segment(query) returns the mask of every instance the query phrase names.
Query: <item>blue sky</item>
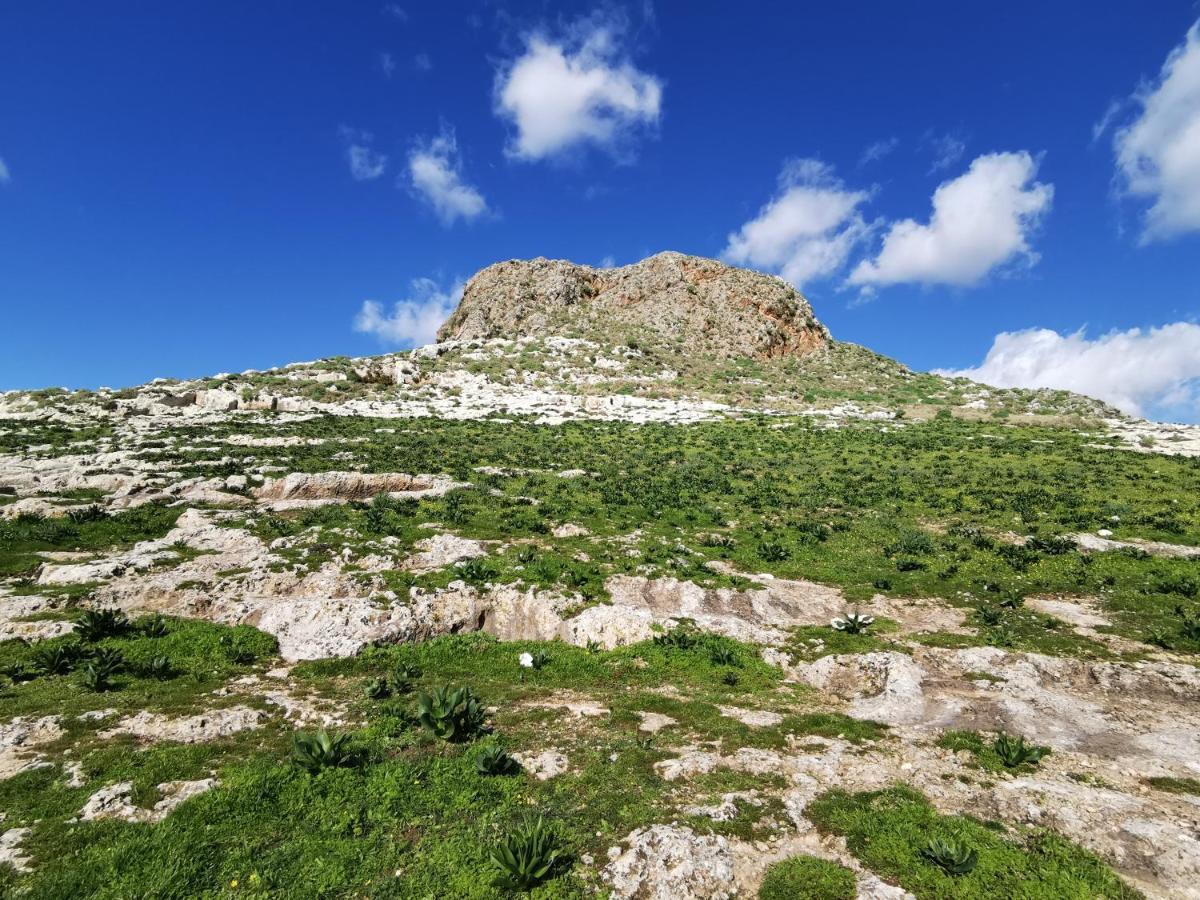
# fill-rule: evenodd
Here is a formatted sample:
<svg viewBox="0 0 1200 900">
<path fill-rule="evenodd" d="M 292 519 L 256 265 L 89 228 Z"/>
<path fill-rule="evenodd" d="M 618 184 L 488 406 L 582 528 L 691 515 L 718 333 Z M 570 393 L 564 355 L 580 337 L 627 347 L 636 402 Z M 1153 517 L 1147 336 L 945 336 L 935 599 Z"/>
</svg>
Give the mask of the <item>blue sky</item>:
<svg viewBox="0 0 1200 900">
<path fill-rule="evenodd" d="M 1200 418 L 1200 13 L 1196 2 L 819 4 L 414 2 L 96 3 L 49 1 L 6 8 L 0 30 L 0 297 L 6 325 L 0 387 L 129 385 L 162 375 L 185 377 L 332 355 L 375 353 L 425 339 L 461 281 L 494 260 L 543 255 L 593 264 L 627 264 L 664 248 L 717 257 L 784 274 L 800 286 L 836 337 L 864 344 L 917 368 L 966 370 L 998 383 L 1054 384 L 1095 392 L 1134 411 L 1191 421 Z"/>
</svg>

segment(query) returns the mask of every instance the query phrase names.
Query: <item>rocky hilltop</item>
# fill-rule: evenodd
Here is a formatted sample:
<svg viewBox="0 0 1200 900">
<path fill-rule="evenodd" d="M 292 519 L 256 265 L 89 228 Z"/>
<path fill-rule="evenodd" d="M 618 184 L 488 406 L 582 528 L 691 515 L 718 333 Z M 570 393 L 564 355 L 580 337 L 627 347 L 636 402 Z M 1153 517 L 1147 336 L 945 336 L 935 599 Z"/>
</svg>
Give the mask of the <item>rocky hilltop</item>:
<svg viewBox="0 0 1200 900">
<path fill-rule="evenodd" d="M 806 300 L 794 287 L 777 277 L 725 265 L 719 261 L 666 251 L 625 267 L 598 269 L 562 260 L 535 259 L 501 262 L 483 269 L 468 282 L 458 308 L 437 334 L 441 341 L 556 335 L 605 338 L 612 343 L 653 335 L 667 340 L 679 352 L 762 359 L 784 356 L 802 356 L 827 346 L 831 337 Z"/>
</svg>

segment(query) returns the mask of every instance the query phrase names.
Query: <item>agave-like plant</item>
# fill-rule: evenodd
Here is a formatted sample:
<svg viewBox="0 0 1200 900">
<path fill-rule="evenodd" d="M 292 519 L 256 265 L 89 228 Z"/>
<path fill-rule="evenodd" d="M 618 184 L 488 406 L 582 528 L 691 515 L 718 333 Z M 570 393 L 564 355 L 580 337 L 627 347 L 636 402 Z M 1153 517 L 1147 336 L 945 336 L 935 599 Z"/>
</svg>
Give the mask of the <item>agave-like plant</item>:
<svg viewBox="0 0 1200 900">
<path fill-rule="evenodd" d="M 160 638 L 165 636 L 169 631 L 169 627 L 167 621 L 162 615 L 154 614 L 139 621 L 138 625 L 142 633 L 147 637 Z"/>
<path fill-rule="evenodd" d="M 117 609 L 105 608 L 104 609 L 86 610 L 76 622 L 76 632 L 84 641 L 95 642 L 107 637 L 120 635 L 128 631 L 130 624 L 124 613 Z"/>
<path fill-rule="evenodd" d="M 873 616 L 862 614 L 857 611 L 849 611 L 844 616 L 831 620 L 831 628 L 849 634 L 856 635 L 865 632 L 875 621 Z"/>
<path fill-rule="evenodd" d="M 367 682 L 364 688 L 365 695 L 370 699 L 379 700 L 388 698 L 391 694 L 391 686 L 386 678 L 382 677 L 377 677 Z"/>
<path fill-rule="evenodd" d="M 959 876 L 968 874 L 976 867 L 978 860 L 977 852 L 961 841 L 954 839 L 933 838 L 919 854 L 928 862 L 940 868 L 949 876 Z"/>
<path fill-rule="evenodd" d="M 113 689 L 112 677 L 120 668 L 120 663 L 108 657 L 101 657 L 91 659 L 81 671 L 80 679 L 83 686 L 89 690 L 99 693 Z"/>
<path fill-rule="evenodd" d="M 560 840 L 552 828 L 540 817 L 528 819 L 507 835 L 501 843 L 490 852 L 490 859 L 499 871 L 497 882 L 499 886 L 512 890 L 528 891 L 545 881 L 565 859 Z"/>
<path fill-rule="evenodd" d="M 171 661 L 167 656 L 160 655 L 152 658 L 147 662 L 138 667 L 138 673 L 143 677 L 164 681 L 173 678 L 177 673 Z"/>
<path fill-rule="evenodd" d="M 34 669 L 39 673 L 45 675 L 59 675 L 66 674 L 73 670 L 80 661 L 83 655 L 80 648 L 77 644 L 69 643 L 55 646 L 46 646 L 40 647 L 35 651 L 32 662 Z"/>
<path fill-rule="evenodd" d="M 350 738 L 349 734 L 341 733 L 331 735 L 323 729 L 315 733 L 298 733 L 293 738 L 293 762 L 311 774 L 315 774 L 326 768 L 351 767 L 359 763 L 359 755 L 348 747 Z"/>
<path fill-rule="evenodd" d="M 741 667 L 741 659 L 738 653 L 733 648 L 723 644 L 717 644 L 712 649 L 710 656 L 711 662 L 715 665 L 720 666 Z"/>
<path fill-rule="evenodd" d="M 485 717 L 484 710 L 477 697 L 469 687 L 457 687 L 445 685 L 419 695 L 417 717 L 422 726 L 435 736 L 446 741 L 460 741 L 468 739 L 482 729 Z"/>
<path fill-rule="evenodd" d="M 1023 736 L 1014 737 L 1002 732 L 997 735 L 993 743 L 992 748 L 1000 759 L 1004 766 L 1008 768 L 1017 768 L 1025 764 L 1036 765 L 1049 753 L 1048 748 L 1027 744 Z"/>
<path fill-rule="evenodd" d="M 485 776 L 509 776 L 518 774 L 522 769 L 520 762 L 502 748 L 493 744 L 484 748 L 475 759 L 475 768 L 478 773 Z"/>
<path fill-rule="evenodd" d="M 692 648 L 696 642 L 696 636 L 690 631 L 682 626 L 677 626 L 653 637 L 653 643 L 670 649 L 687 650 Z"/>
</svg>

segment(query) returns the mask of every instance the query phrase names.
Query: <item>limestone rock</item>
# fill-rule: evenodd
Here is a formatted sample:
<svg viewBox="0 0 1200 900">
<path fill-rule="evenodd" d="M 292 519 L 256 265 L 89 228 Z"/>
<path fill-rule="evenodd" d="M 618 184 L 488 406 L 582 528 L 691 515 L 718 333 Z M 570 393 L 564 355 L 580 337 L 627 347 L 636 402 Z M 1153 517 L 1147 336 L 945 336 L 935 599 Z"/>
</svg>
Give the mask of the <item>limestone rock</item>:
<svg viewBox="0 0 1200 900">
<path fill-rule="evenodd" d="M 764 358 L 806 354 L 829 344 L 829 333 L 816 319 L 806 299 L 780 278 L 736 268 L 711 260 L 666 251 L 628 267 L 597 269 L 559 260 L 539 259 L 498 263 L 482 270 L 467 283 L 460 305 L 439 332 L 439 340 L 571 334 L 634 335 L 647 331 L 678 338 L 681 352 Z"/>
</svg>

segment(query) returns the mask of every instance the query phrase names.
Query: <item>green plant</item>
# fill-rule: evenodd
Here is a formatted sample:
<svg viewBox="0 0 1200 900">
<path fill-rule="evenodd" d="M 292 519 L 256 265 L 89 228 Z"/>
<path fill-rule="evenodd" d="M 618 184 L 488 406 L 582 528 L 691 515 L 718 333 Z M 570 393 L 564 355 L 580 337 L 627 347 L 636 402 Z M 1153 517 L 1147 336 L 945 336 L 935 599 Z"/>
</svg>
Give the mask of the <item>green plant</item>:
<svg viewBox="0 0 1200 900">
<path fill-rule="evenodd" d="M 160 615 L 157 614 L 146 617 L 138 623 L 141 631 L 146 637 L 159 638 L 166 636 L 169 632 L 169 626 L 166 619 Z"/>
<path fill-rule="evenodd" d="M 993 743 L 992 748 L 1006 768 L 1017 768 L 1026 764 L 1035 765 L 1049 753 L 1047 748 L 1027 744 L 1023 736 L 1013 737 L 1003 732 L 998 734 Z"/>
<path fill-rule="evenodd" d="M 311 774 L 316 774 L 326 768 L 346 768 L 356 766 L 360 760 L 359 754 L 349 748 L 350 735 L 343 733 L 331 735 L 323 729 L 315 733 L 298 733 L 293 738 L 293 748 L 292 759 L 295 764 Z"/>
<path fill-rule="evenodd" d="M 105 608 L 105 609 L 85 610 L 76 622 L 76 633 L 86 642 L 93 643 L 107 637 L 118 636 L 128 631 L 130 624 L 128 619 L 123 612 L 115 609 Z"/>
<path fill-rule="evenodd" d="M 833 619 L 830 627 L 848 634 L 857 635 L 865 632 L 875 620 L 873 616 L 861 614 L 856 611 L 847 612 L 843 617 Z"/>
<path fill-rule="evenodd" d="M 465 686 L 456 688 L 445 684 L 418 696 L 417 718 L 423 727 L 439 739 L 452 742 L 467 740 L 482 730 L 485 718 L 483 707 L 471 689 Z"/>
<path fill-rule="evenodd" d="M 80 680 L 82 685 L 89 690 L 98 693 L 111 690 L 113 686 L 112 677 L 119 670 L 119 665 L 106 658 L 100 658 L 89 661 L 81 671 Z"/>
<path fill-rule="evenodd" d="M 138 673 L 143 677 L 166 681 L 172 679 L 177 673 L 169 658 L 165 656 L 160 655 L 152 658 L 147 662 L 138 667 Z"/>
<path fill-rule="evenodd" d="M 508 834 L 499 845 L 490 852 L 490 860 L 500 870 L 496 880 L 499 886 L 510 890 L 529 891 L 547 879 L 566 860 L 560 839 L 540 816 L 535 819 L 528 819 Z"/>
<path fill-rule="evenodd" d="M 664 648 L 682 650 L 688 650 L 695 646 L 697 639 L 694 633 L 682 626 L 677 626 L 653 637 L 653 643 Z"/>
<path fill-rule="evenodd" d="M 391 687 L 387 679 L 383 677 L 377 677 L 367 682 L 364 687 L 364 693 L 370 699 L 379 700 L 388 698 L 391 694 Z"/>
<path fill-rule="evenodd" d="M 933 838 L 920 852 L 921 857 L 950 876 L 960 876 L 968 874 L 976 867 L 978 860 L 978 853 L 963 842 L 950 838 Z"/>
<path fill-rule="evenodd" d="M 394 692 L 400 694 L 409 694 L 412 690 L 414 681 L 420 678 L 423 673 L 419 667 L 411 664 L 400 664 L 394 670 L 391 685 Z"/>
<path fill-rule="evenodd" d="M 40 647 L 35 651 L 32 661 L 33 668 L 39 673 L 45 675 L 60 675 L 69 673 L 78 664 L 82 657 L 81 648 L 76 644 L 71 643 L 54 646 L 46 646 Z"/>
<path fill-rule="evenodd" d="M 478 773 L 485 776 L 509 776 L 518 774 L 522 769 L 520 762 L 497 745 L 491 744 L 484 748 L 475 759 L 475 768 Z"/>
<path fill-rule="evenodd" d="M 739 655 L 735 649 L 725 644 L 718 644 L 713 647 L 710 654 L 710 660 L 714 665 L 723 666 L 740 667 L 742 663 Z"/>
<path fill-rule="evenodd" d="M 781 543 L 770 541 L 762 541 L 758 546 L 757 550 L 759 558 L 767 562 L 780 562 L 788 559 L 791 555 L 788 549 Z"/>
</svg>

